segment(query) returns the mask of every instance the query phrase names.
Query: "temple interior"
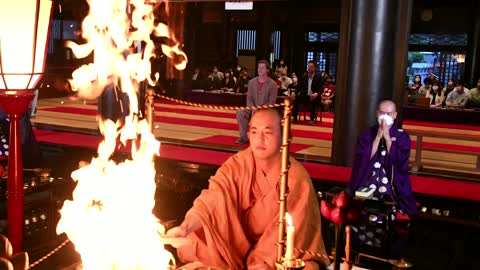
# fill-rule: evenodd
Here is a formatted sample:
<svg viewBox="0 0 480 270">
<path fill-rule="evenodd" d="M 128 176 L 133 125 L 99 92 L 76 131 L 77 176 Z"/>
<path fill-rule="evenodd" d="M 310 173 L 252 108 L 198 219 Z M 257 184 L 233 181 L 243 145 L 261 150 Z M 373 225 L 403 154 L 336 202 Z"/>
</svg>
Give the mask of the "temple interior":
<svg viewBox="0 0 480 270">
<path fill-rule="evenodd" d="M 124 107 L 136 103 L 140 118 L 149 120 L 151 132 L 159 143 L 159 154 L 154 156 L 155 184 L 153 214 L 166 229 L 180 225 L 197 197 L 209 186 L 209 179 L 232 155 L 249 147 L 248 141 L 240 143 L 238 110 L 251 106 L 246 84 L 258 75 L 259 60 L 268 60 L 270 78 L 277 83 L 278 91 L 275 103 L 284 104 L 293 97 L 293 112 L 282 107 L 283 121 L 289 124 L 289 152 L 308 172 L 319 203 L 330 199 L 348 187 L 352 176 L 357 139 L 365 128 L 377 124 L 378 105 L 380 100 L 391 100 L 396 104 L 395 125 L 409 136 L 408 176 L 418 212 L 408 217 L 399 230 L 402 236 L 401 255 L 390 257 L 391 234 L 398 233 L 396 225 L 382 224 L 387 232 L 381 247 L 351 246 L 353 269 L 396 269 L 393 262 L 400 258 L 412 264 L 408 269 L 480 269 L 480 260 L 477 249 L 480 235 L 480 0 L 326 0 L 308 1 L 274 0 L 237 1 L 195 0 L 145 1 L 152 6 L 155 25 L 164 24 L 169 30 L 166 35 L 147 34 L 155 47 L 146 62 L 151 65 L 151 74 L 134 84 L 137 100 L 125 101 L 121 87 L 127 88 L 125 81 L 113 89 L 95 89 L 95 84 L 88 86 L 92 93 L 77 91 L 75 73 L 77 69 L 103 58 L 92 51 L 84 57 L 76 57 L 73 44 L 86 44 L 84 20 L 96 0 L 53 0 L 44 71 L 35 89 L 36 95 L 20 121 L 19 134 L 12 132 L 15 121 L 0 94 L 0 107 L 11 120 L 1 115 L 0 190 L 0 232 L 12 241 L 14 249 L 28 252 L 31 269 L 80 269 L 81 257 L 65 233 L 56 234 L 65 200 L 72 200 L 77 183 L 71 173 L 102 156 L 99 149 L 105 127 L 97 120 L 108 119 L 125 124 L 129 110 Z M 343 260 L 347 256 L 346 223 L 326 219 L 322 210 L 321 233 L 327 253 L 334 260 Z M 300 86 L 313 90 L 309 77 L 312 63 L 314 76 L 321 76 L 323 90 L 334 96 L 331 102 L 296 101 L 290 92 L 297 79 Z M 9 198 L 23 196 L 20 248 L 12 233 L 12 210 Z M 118 163 L 132 159 L 131 143 L 122 144 L 118 137 L 110 159 Z M 390 222 L 391 205 L 376 200 L 368 200 L 364 209 L 382 215 Z M 143 56 L 150 43 L 140 39 L 132 48 Z M 131 21 L 135 10 L 133 1 L 124 1 Z M 444 91 L 468 97 L 460 106 L 454 102 L 457 97 Z M 11 190 L 19 179 L 24 191 L 17 194 Z M 7 80 L 3 79 L 0 90 L 8 93 Z M 0 68 L 1 79 L 10 76 L 8 72 Z M 18 151 L 13 150 L 14 141 L 23 148 Z M 19 158 L 23 161 L 23 167 L 13 164 Z M 166 246 L 178 260 L 175 248 Z M 135 235 L 135 230 L 121 232 L 127 235 Z M 126 213 L 122 218 L 128 220 L 133 218 Z M 137 198 L 125 196 L 127 202 Z M 109 37 L 112 44 L 119 40 Z M 129 26 L 132 32 L 140 28 Z M 167 52 L 164 45 L 174 51 Z"/>
</svg>

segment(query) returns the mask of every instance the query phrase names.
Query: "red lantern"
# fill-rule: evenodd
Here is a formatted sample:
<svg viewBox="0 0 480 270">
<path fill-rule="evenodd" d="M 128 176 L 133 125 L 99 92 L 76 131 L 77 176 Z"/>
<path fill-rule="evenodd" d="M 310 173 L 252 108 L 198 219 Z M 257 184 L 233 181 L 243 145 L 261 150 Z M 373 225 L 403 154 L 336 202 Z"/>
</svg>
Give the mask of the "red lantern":
<svg viewBox="0 0 480 270">
<path fill-rule="evenodd" d="M 21 150 L 19 120 L 26 112 L 35 94 L 33 90 L 43 75 L 45 64 L 46 48 L 52 10 L 52 0 L 16 0 L 14 1 L 2 1 L 2 6 L 0 10 L 0 108 L 8 115 L 10 122 L 9 150 L 7 192 L 7 208 L 9 237 L 13 247 L 13 252 L 17 253 L 22 249 L 24 220 L 23 215 L 23 168 Z"/>
<path fill-rule="evenodd" d="M 334 208 L 334 205 L 328 201 L 324 200 L 321 201 L 321 206 L 320 208 L 322 216 L 329 220 L 331 220 L 331 213 Z"/>
<path fill-rule="evenodd" d="M 336 207 L 336 208 L 332 210 L 331 215 L 331 220 L 336 224 L 341 224 L 345 223 L 346 220 L 344 210 L 343 212 L 341 208 Z"/>
<path fill-rule="evenodd" d="M 348 202 L 348 197 L 345 191 L 343 191 L 339 193 L 334 197 L 333 202 L 336 206 L 336 207 L 343 208 L 347 206 Z"/>
</svg>

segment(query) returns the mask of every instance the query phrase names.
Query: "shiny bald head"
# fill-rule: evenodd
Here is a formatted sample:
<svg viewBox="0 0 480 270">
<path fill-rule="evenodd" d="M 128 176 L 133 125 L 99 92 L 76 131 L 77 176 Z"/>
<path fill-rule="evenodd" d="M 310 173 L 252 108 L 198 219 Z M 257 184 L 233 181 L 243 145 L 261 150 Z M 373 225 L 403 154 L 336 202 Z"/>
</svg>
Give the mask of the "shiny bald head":
<svg viewBox="0 0 480 270">
<path fill-rule="evenodd" d="M 377 117 L 383 114 L 386 114 L 390 116 L 394 119 L 396 119 L 397 115 L 396 105 L 393 101 L 389 100 L 381 100 L 377 108 Z"/>
<path fill-rule="evenodd" d="M 282 118 L 279 112 L 275 109 L 262 109 L 255 112 L 250 122 L 250 130 L 249 132 L 250 146 L 255 158 L 263 160 L 267 160 L 277 158 L 280 152 L 282 133 L 282 126 L 281 124 Z"/>
</svg>

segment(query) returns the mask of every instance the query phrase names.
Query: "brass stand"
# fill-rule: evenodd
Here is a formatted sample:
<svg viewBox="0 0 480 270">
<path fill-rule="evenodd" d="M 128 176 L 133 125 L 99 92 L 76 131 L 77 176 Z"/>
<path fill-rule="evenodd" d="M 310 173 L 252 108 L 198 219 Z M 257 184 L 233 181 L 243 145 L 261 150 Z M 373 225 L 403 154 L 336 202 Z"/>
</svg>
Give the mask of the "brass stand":
<svg viewBox="0 0 480 270">
<path fill-rule="evenodd" d="M 365 257 L 376 260 L 388 263 L 396 267 L 396 268 L 403 269 L 409 268 L 413 266 L 413 264 L 403 259 L 399 260 L 390 259 L 386 259 L 379 257 L 362 253 L 359 253 L 356 258 L 355 264 L 360 264 L 360 259 L 361 257 Z"/>
<path fill-rule="evenodd" d="M 279 270 L 297 270 L 304 269 L 305 265 L 305 262 L 300 259 L 288 260 L 290 261 L 288 261 L 283 258 L 281 260 L 282 263 L 280 263 L 276 262 L 276 269 Z"/>
<path fill-rule="evenodd" d="M 283 127 L 282 150 L 281 173 L 280 184 L 279 205 L 278 228 L 277 256 L 277 264 L 282 264 L 284 254 L 285 234 L 285 218 L 287 202 L 287 196 L 289 161 L 290 132 L 291 120 L 292 108 L 292 104 L 290 98 L 286 97 L 284 101 L 285 104 L 284 108 L 283 123 Z"/>
<path fill-rule="evenodd" d="M 350 242 L 351 236 L 351 227 L 350 225 L 346 225 L 345 230 L 346 237 L 345 250 L 345 262 L 347 265 L 347 270 L 353 269 L 352 268 L 352 264 L 350 258 L 350 254 L 351 246 Z"/>
<path fill-rule="evenodd" d="M 150 130 L 153 134 L 154 122 L 154 98 L 155 92 L 153 88 L 149 88 L 147 91 L 146 105 L 146 109 L 147 123 L 148 121 L 150 128 Z"/>
</svg>

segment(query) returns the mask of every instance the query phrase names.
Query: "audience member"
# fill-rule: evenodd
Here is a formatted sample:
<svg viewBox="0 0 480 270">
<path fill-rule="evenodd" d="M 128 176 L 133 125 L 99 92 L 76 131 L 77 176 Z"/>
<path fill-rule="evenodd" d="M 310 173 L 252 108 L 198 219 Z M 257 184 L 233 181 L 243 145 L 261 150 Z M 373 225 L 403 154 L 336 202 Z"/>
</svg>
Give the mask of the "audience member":
<svg viewBox="0 0 480 270">
<path fill-rule="evenodd" d="M 280 94 L 278 95 L 285 95 L 287 94 L 288 86 L 293 83 L 291 78 L 287 76 L 287 69 L 283 69 L 279 72 L 281 72 L 280 80 L 281 84 L 280 89 Z"/>
<path fill-rule="evenodd" d="M 201 69 L 197 67 L 197 69 L 196 67 L 192 76 L 192 81 L 196 81 L 201 80 L 200 70 Z"/>
<path fill-rule="evenodd" d="M 432 85 L 431 89 L 426 95 L 427 98 L 430 98 L 430 107 L 442 107 L 442 105 L 445 99 L 445 96 L 443 91 L 439 85 L 439 83 L 438 81 L 434 81 Z"/>
<path fill-rule="evenodd" d="M 302 78 L 300 82 L 301 86 L 301 90 L 299 94 L 302 94 L 297 96 L 297 102 L 305 103 L 309 103 L 310 113 L 310 119 L 309 123 L 314 124 L 316 120 L 316 114 L 317 108 L 320 104 L 320 100 L 319 96 L 321 92 L 323 84 L 323 80 L 320 76 L 316 74 L 316 63 L 313 61 L 309 61 L 306 74 Z"/>
<path fill-rule="evenodd" d="M 421 86 L 418 91 L 416 96 L 419 97 L 425 97 L 427 93 L 431 90 L 432 82 L 430 78 L 425 78 L 424 81 L 424 85 Z"/>
<path fill-rule="evenodd" d="M 238 79 L 240 75 L 242 68 L 240 64 L 237 64 L 235 69 L 233 70 L 234 74 L 234 76 Z"/>
<path fill-rule="evenodd" d="M 467 103 L 466 106 L 466 108 L 480 108 L 480 78 L 477 82 L 476 88 L 470 89 L 469 93 L 470 99 Z"/>
<path fill-rule="evenodd" d="M 299 85 L 297 76 L 293 75 L 291 79 L 292 81 L 292 83 L 287 87 L 287 91 L 286 95 L 291 97 L 293 101 L 295 99 L 295 95 L 296 97 L 300 85 Z"/>
<path fill-rule="evenodd" d="M 469 95 L 465 90 L 463 81 L 459 80 L 460 81 L 457 81 L 455 85 L 456 85 L 455 89 L 451 92 L 449 93 L 446 99 L 446 106 L 449 108 L 464 108 L 466 104 L 469 99 Z"/>
<path fill-rule="evenodd" d="M 409 97 L 410 96 L 416 96 L 418 91 L 422 85 L 421 80 L 421 76 L 419 75 L 415 75 L 415 77 L 413 83 L 410 87 Z"/>
<path fill-rule="evenodd" d="M 211 73 L 209 73 L 208 78 L 208 88 L 211 89 L 221 89 L 223 84 L 224 74 L 218 70 L 217 66 L 213 67 L 213 68 Z"/>
<path fill-rule="evenodd" d="M 257 63 L 257 68 L 258 76 L 249 81 L 248 85 L 247 98 L 246 102 L 248 106 L 257 106 L 264 105 L 275 104 L 278 90 L 277 85 L 268 75 L 269 69 L 269 64 L 266 60 L 262 60 Z M 248 123 L 253 112 L 249 110 L 242 110 L 237 112 L 236 116 L 239 127 L 240 135 L 235 143 L 240 144 L 244 144 L 248 143 L 247 130 Z"/>
<path fill-rule="evenodd" d="M 275 72 L 279 72 L 281 75 L 283 71 L 285 71 L 287 75 L 288 73 L 288 68 L 286 64 L 285 63 L 284 59 L 280 59 L 279 62 L 279 63 L 275 68 Z"/>
<path fill-rule="evenodd" d="M 224 79 L 222 82 L 221 88 L 228 89 L 234 89 L 236 85 L 236 82 L 234 77 L 231 71 L 226 71 L 224 75 Z"/>
<path fill-rule="evenodd" d="M 250 77 L 247 69 L 246 68 L 242 68 L 239 76 L 237 80 L 236 91 L 234 91 L 238 94 L 243 94 L 247 93 L 248 87 L 248 82 L 249 82 L 251 78 Z"/>
<path fill-rule="evenodd" d="M 442 91 L 444 96 L 445 96 L 445 100 L 443 101 L 442 107 L 445 107 L 446 105 L 445 101 L 446 101 L 446 98 L 454 89 L 455 88 L 454 81 L 453 79 L 449 79 L 446 86 L 444 87 Z"/>
<path fill-rule="evenodd" d="M 323 87 L 323 91 L 321 95 L 321 101 L 323 108 L 324 112 L 328 112 L 333 103 L 336 91 L 336 88 L 334 84 L 330 75 L 328 75 L 324 78 L 326 79 L 325 83 Z"/>
</svg>

